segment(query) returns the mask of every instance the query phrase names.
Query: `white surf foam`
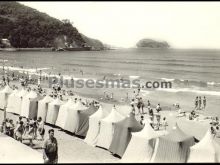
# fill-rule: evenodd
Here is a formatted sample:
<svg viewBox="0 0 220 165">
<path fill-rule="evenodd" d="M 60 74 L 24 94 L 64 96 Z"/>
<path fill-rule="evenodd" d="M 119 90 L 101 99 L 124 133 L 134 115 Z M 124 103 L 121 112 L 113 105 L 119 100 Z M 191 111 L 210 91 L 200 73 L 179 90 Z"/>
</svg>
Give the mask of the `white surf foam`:
<svg viewBox="0 0 220 165">
<path fill-rule="evenodd" d="M 173 88 L 169 89 L 163 88 L 159 88 L 155 90 L 170 92 L 174 93 L 181 92 L 188 92 L 200 94 L 205 95 L 211 95 L 220 96 L 220 92 L 218 91 L 209 91 L 201 90 L 186 88 L 175 89 Z"/>
</svg>

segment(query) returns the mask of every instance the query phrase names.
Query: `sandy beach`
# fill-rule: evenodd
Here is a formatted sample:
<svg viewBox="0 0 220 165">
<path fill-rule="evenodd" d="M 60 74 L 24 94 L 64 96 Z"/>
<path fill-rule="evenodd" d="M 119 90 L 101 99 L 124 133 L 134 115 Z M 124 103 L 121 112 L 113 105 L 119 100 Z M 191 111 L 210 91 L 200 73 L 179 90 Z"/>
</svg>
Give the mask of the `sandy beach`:
<svg viewBox="0 0 220 165">
<path fill-rule="evenodd" d="M 93 147 L 85 143 L 82 138 L 76 136 L 62 131 L 58 128 L 47 125 L 45 127 L 47 136 L 47 131 L 52 127 L 55 131 L 55 137 L 57 138 L 59 146 L 59 163 L 119 163 L 120 159 L 112 155 L 109 151 L 102 148 L 97 147 Z M 190 121 L 183 117 L 177 117 L 177 112 L 173 110 L 166 110 L 161 112 L 161 116 L 167 118 L 168 124 L 167 131 L 170 131 L 177 122 L 178 126 L 186 133 L 195 137 L 196 139 L 201 140 L 207 131 L 210 126 L 209 124 L 210 120 L 202 120 L 204 117 L 201 113 L 201 121 Z M 120 113 L 124 115 L 128 114 L 128 106 L 120 105 L 116 105 L 116 106 Z M 38 152 L 42 153 L 42 148 L 43 142 L 35 140 L 33 149 L 37 150 Z M 110 112 L 113 104 L 105 103 L 101 103 L 106 111 Z M 16 121 L 18 120 L 18 115 L 10 114 L 12 113 L 7 113 L 7 117 Z M 3 119 L 3 112 L 4 111 L 0 110 L 0 121 L 4 120 Z M 24 139 L 23 143 L 29 146 L 29 141 Z M 136 119 L 140 121 L 140 115 L 136 115 Z M 220 144 L 220 138 L 217 138 L 217 140 Z M 145 118 L 149 117 L 145 113 Z"/>
</svg>

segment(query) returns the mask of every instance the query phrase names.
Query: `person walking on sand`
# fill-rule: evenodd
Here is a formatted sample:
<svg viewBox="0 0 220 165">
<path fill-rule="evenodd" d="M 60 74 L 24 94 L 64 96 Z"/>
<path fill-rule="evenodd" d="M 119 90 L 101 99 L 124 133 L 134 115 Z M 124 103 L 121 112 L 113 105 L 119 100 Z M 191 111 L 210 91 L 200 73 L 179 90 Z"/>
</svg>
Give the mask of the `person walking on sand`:
<svg viewBox="0 0 220 165">
<path fill-rule="evenodd" d="M 54 136 L 54 131 L 55 130 L 51 129 L 47 132 L 49 133 L 49 138 L 45 140 L 44 144 L 43 145 L 43 155 L 44 163 L 47 164 L 57 164 L 58 162 L 58 145 L 57 140 Z"/>
<path fill-rule="evenodd" d="M 164 117 L 162 121 L 162 125 L 164 129 L 165 131 L 166 129 L 166 128 L 168 125 L 167 120 L 166 122 L 166 117 Z"/>
<path fill-rule="evenodd" d="M 206 107 L 206 97 L 204 95 L 203 102 L 203 109 L 207 108 Z"/>
<path fill-rule="evenodd" d="M 147 106 L 148 104 L 148 109 L 149 109 L 151 105 L 149 100 L 148 99 Z"/>
<path fill-rule="evenodd" d="M 140 97 L 140 100 L 139 100 L 141 108 L 142 114 L 144 114 L 144 103 L 142 97 Z"/>
<path fill-rule="evenodd" d="M 137 106 L 138 110 L 138 113 L 141 114 L 141 111 L 140 110 L 142 105 L 141 104 L 141 98 L 138 98 Z"/>
<path fill-rule="evenodd" d="M 198 105 L 198 95 L 195 100 L 195 108 L 197 111 Z"/>
<path fill-rule="evenodd" d="M 199 105 L 199 110 L 201 110 L 202 102 L 201 96 L 200 95 L 198 103 Z"/>
<path fill-rule="evenodd" d="M 37 121 L 38 125 L 38 132 L 41 137 L 40 141 L 41 140 L 44 140 L 45 129 L 44 128 L 44 122 L 40 116 Z"/>
<path fill-rule="evenodd" d="M 20 121 L 20 122 L 15 129 L 15 136 L 16 140 L 20 141 L 21 143 L 23 139 L 22 139 L 25 129 L 23 122 L 24 121 Z"/>
</svg>

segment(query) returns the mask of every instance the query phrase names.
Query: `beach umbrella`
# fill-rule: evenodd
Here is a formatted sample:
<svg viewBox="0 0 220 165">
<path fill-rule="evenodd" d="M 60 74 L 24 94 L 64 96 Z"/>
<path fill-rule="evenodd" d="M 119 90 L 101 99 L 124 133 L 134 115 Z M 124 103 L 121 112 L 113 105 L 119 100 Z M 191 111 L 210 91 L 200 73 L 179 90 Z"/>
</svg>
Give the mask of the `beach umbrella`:
<svg viewBox="0 0 220 165">
<path fill-rule="evenodd" d="M 94 146 L 95 146 L 97 142 L 97 138 L 100 130 L 100 120 L 104 118 L 105 116 L 105 114 L 103 110 L 102 105 L 100 105 L 99 109 L 94 114 L 89 117 L 89 128 L 85 139 L 83 140 L 88 144 Z"/>
<path fill-rule="evenodd" d="M 38 102 L 38 112 L 37 116 L 38 118 L 41 117 L 43 121 L 46 121 L 46 118 L 48 110 L 48 104 L 53 101 L 54 101 L 54 99 L 48 95 L 46 95 L 43 99 Z"/>
<path fill-rule="evenodd" d="M 53 124 L 53 126 L 56 122 L 58 115 L 60 106 L 64 104 L 65 103 L 58 98 L 57 97 L 54 101 L 50 102 L 48 106 L 48 110 L 46 118 L 46 123 Z"/>
<path fill-rule="evenodd" d="M 204 163 L 219 163 L 220 161 L 220 146 L 219 144 L 213 136 L 210 130 L 207 131 L 207 132 L 200 142 L 199 142 L 193 146 L 190 147 L 190 151 L 188 161 L 186 162 L 193 163 L 199 162 Z"/>
<path fill-rule="evenodd" d="M 59 128 L 64 128 L 66 119 L 68 114 L 68 109 L 72 107 L 76 104 L 70 97 L 67 102 L 65 104 L 61 105 L 59 111 L 58 116 L 56 122 L 56 124 L 54 125 L 61 127 Z"/>
<path fill-rule="evenodd" d="M 131 132 L 132 136 L 127 148 L 123 156 L 121 161 L 124 163 L 143 163 L 150 162 L 153 152 L 155 146 L 154 139 L 161 136 L 168 134 L 168 132 L 164 130 L 160 131 L 155 131 L 147 120 L 145 120 L 145 125 L 143 129 L 139 132 Z"/>
<path fill-rule="evenodd" d="M 8 104 L 6 110 L 6 112 L 9 112 L 14 113 L 14 109 L 16 108 L 14 104 L 14 102 L 16 98 L 16 95 L 20 92 L 16 89 L 14 90 L 13 91 L 9 96 L 8 99 Z"/>
<path fill-rule="evenodd" d="M 85 137 L 88 131 L 89 127 L 89 117 L 95 113 L 98 109 L 99 108 L 93 105 L 95 104 L 92 104 L 88 109 L 84 110 L 79 110 L 78 113 L 79 122 L 78 123 L 78 127 L 76 129 L 75 134 L 81 136 Z"/>
<path fill-rule="evenodd" d="M 65 121 L 64 128 L 64 130 L 66 130 L 70 132 L 75 133 L 76 129 L 77 128 L 79 119 L 78 118 L 78 111 L 83 110 L 85 110 L 89 108 L 87 107 L 84 105 L 83 105 L 81 101 L 78 101 L 75 105 L 68 108 L 67 113 L 67 117 Z"/>
<path fill-rule="evenodd" d="M 195 144 L 195 138 L 192 136 L 186 134 L 181 130 L 177 124 L 176 125 L 167 135 L 160 137 L 155 140 L 155 149 L 150 162 L 156 162 L 172 163 L 186 163 L 189 152 L 190 147 Z"/>
<path fill-rule="evenodd" d="M 32 99 L 36 99 L 38 96 L 38 95 L 35 91 L 31 91 L 26 95 L 25 95 L 22 101 L 21 110 L 21 111 L 20 115 L 24 117 L 29 118 L 33 117 L 33 113 L 34 115 L 36 110 L 37 112 L 37 109 L 33 109 L 37 107 L 33 106 L 32 101 Z"/>
<path fill-rule="evenodd" d="M 99 133 L 96 146 L 98 146 L 104 148 L 109 149 L 111 143 L 113 138 L 114 130 L 114 125 L 115 123 L 120 121 L 124 119 L 126 117 L 117 112 L 116 108 L 113 107 L 109 115 L 106 117 L 100 120 L 100 133 Z"/>
<path fill-rule="evenodd" d="M 0 104 L 0 109 L 5 109 L 3 108 L 7 106 L 8 97 L 13 91 L 8 85 L 7 86 L 6 85 L 4 89 L 0 91 L 0 101 L 1 99 Z"/>
<path fill-rule="evenodd" d="M 137 132 L 143 129 L 143 126 L 135 119 L 135 115 L 132 113 L 130 113 L 129 116 L 128 116 L 124 119 L 123 120 L 116 123 L 115 122 L 113 138 L 111 144 L 109 148 L 109 151 L 121 157 L 122 157 L 131 139 L 131 133 L 133 132 Z"/>
</svg>

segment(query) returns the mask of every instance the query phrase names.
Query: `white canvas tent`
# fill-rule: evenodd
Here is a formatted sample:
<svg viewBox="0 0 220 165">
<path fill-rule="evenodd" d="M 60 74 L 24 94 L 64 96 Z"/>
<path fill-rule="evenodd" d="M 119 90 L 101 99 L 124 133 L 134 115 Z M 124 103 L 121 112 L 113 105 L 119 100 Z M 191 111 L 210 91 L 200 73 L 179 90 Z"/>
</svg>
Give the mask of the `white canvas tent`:
<svg viewBox="0 0 220 165">
<path fill-rule="evenodd" d="M 21 111 L 20 115 L 25 117 L 29 118 L 30 109 L 30 105 L 31 99 L 34 99 L 38 97 L 37 93 L 35 91 L 31 91 L 26 95 L 25 95 L 22 101 L 21 110 Z"/>
<path fill-rule="evenodd" d="M 8 112 L 14 113 L 14 109 L 16 108 L 14 103 L 16 96 L 19 92 L 16 88 L 14 91 L 13 89 L 13 92 L 9 95 L 8 100 L 8 102 L 6 110 Z"/>
<path fill-rule="evenodd" d="M 38 163 L 40 164 L 44 162 L 43 159 L 43 157 L 41 153 L 21 143 L 10 137 L 2 135 L 0 135 L 0 142 L 1 146 L 0 155 L 0 163 L 12 163 L 19 164 L 34 163 Z"/>
<path fill-rule="evenodd" d="M 104 112 L 103 111 L 101 104 L 99 108 L 94 114 L 89 117 L 89 129 L 87 133 L 86 138 L 83 140 L 88 144 L 94 146 L 95 146 L 97 142 L 97 138 L 100 130 L 100 120 L 104 118 L 105 116 Z"/>
<path fill-rule="evenodd" d="M 195 143 L 195 139 L 193 136 L 185 134 L 179 127 L 177 124 L 176 125 L 167 135 L 156 138 L 155 147 L 152 157 L 150 161 L 150 162 L 159 163 L 186 163 L 189 153 L 191 145 L 192 147 Z"/>
<path fill-rule="evenodd" d="M 8 85 L 7 86 L 6 85 L 4 89 L 0 91 L 0 109 L 5 109 L 3 108 L 7 106 L 8 97 L 13 91 Z"/>
<path fill-rule="evenodd" d="M 14 98 L 14 108 L 15 106 L 13 114 L 14 113 L 21 115 L 19 114 L 21 114 L 21 110 L 22 102 L 23 98 L 29 93 L 24 89 L 22 89 L 22 90 L 18 92 Z"/>
<path fill-rule="evenodd" d="M 48 106 L 48 110 L 46 118 L 46 123 L 53 124 L 53 126 L 56 122 L 59 111 L 60 106 L 65 103 L 58 98 L 57 97 L 54 101 L 50 102 Z"/>
<path fill-rule="evenodd" d="M 48 95 L 46 95 L 43 99 L 38 102 L 38 112 L 37 116 L 38 118 L 41 117 L 43 121 L 46 121 L 46 118 L 48 110 L 48 104 L 53 101 L 54 101 L 54 99 Z"/>
<path fill-rule="evenodd" d="M 65 104 L 61 105 L 59 111 L 58 116 L 56 122 L 56 124 L 54 125 L 61 127 L 59 128 L 64 128 L 66 119 L 67 119 L 68 111 L 69 108 L 74 107 L 74 106 L 76 103 L 70 98 Z"/>
<path fill-rule="evenodd" d="M 194 145 L 195 146 L 190 147 L 190 152 L 189 157 L 187 162 L 190 163 L 197 163 L 195 162 L 202 163 L 219 163 L 220 161 L 220 146 L 215 140 L 210 130 L 208 130 L 204 137 L 203 137 L 201 141 Z"/>
<path fill-rule="evenodd" d="M 100 120 L 100 131 L 97 138 L 97 142 L 96 146 L 98 146 L 104 148 L 109 149 L 109 147 L 111 143 L 113 137 L 114 131 L 114 123 L 115 123 L 125 118 L 125 117 L 118 112 L 117 112 L 115 108 L 113 106 L 111 113 L 106 117 Z"/>
<path fill-rule="evenodd" d="M 154 147 L 154 143 L 155 141 L 153 139 L 164 135 L 168 133 L 167 131 L 156 131 L 151 127 L 149 122 L 147 121 L 145 121 L 145 125 L 143 129 L 139 132 L 131 132 L 132 136 L 128 146 L 123 156 L 121 161 L 124 163 L 145 163 L 150 162 L 153 153 Z"/>
<path fill-rule="evenodd" d="M 64 130 L 66 130 L 73 133 L 75 132 L 78 125 L 77 126 L 78 122 L 78 111 L 81 110 L 85 110 L 89 108 L 85 106 L 84 106 L 81 101 L 79 101 L 75 104 L 74 105 L 74 106 L 69 107 L 67 111 L 67 117 L 65 121 L 64 128 Z"/>
</svg>

